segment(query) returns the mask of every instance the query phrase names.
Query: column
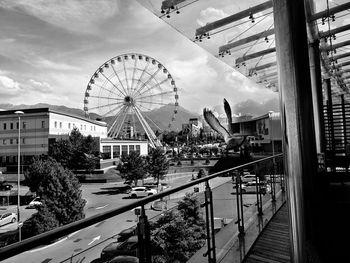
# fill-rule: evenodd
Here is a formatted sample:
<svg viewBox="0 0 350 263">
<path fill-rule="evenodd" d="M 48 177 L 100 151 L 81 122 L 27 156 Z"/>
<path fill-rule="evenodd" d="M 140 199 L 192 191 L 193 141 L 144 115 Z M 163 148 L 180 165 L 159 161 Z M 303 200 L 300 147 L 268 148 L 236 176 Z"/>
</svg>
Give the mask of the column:
<svg viewBox="0 0 350 263">
<path fill-rule="evenodd" d="M 315 231 L 312 231 L 312 221 L 311 217 L 312 211 L 313 187 L 312 183 L 317 169 L 317 161 L 312 101 L 312 95 L 306 26 L 305 9 L 303 0 L 273 0 L 273 5 L 275 36 L 279 83 L 282 124 L 282 133 L 283 149 L 285 156 L 285 171 L 287 183 L 287 201 L 289 210 L 291 245 L 291 262 L 306 262 L 307 258 L 307 247 L 313 246 L 312 237 Z"/>
</svg>

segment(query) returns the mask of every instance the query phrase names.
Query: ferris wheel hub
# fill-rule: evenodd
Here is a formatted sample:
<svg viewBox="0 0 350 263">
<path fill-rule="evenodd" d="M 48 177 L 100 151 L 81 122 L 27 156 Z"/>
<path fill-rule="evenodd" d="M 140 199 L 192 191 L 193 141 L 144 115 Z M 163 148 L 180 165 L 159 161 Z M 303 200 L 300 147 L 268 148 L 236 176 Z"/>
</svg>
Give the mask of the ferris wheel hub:
<svg viewBox="0 0 350 263">
<path fill-rule="evenodd" d="M 130 96 L 126 96 L 124 99 L 125 105 L 129 106 L 134 105 L 134 99 Z"/>
</svg>

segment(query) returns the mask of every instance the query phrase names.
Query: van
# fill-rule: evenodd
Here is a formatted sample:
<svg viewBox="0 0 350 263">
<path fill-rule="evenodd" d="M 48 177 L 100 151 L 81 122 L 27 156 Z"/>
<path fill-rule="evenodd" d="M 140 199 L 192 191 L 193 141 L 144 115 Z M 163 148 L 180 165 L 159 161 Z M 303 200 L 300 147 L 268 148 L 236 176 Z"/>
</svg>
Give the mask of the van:
<svg viewBox="0 0 350 263">
<path fill-rule="evenodd" d="M 242 185 L 242 193 L 256 193 L 257 187 L 257 185 L 255 181 L 252 181 Z M 271 191 L 271 187 L 264 181 L 260 181 L 259 183 L 260 189 L 260 193 L 263 194 L 269 193 Z"/>
</svg>

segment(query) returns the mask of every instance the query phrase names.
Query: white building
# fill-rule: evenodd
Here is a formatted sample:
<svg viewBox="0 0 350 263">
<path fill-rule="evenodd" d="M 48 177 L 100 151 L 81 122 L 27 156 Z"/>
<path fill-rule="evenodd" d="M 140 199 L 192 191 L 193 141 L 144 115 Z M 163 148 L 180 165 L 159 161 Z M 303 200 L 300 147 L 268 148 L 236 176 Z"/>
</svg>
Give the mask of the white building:
<svg viewBox="0 0 350 263">
<path fill-rule="evenodd" d="M 0 166 L 16 171 L 17 167 L 18 145 L 18 131 L 20 126 L 21 154 L 21 159 L 22 163 L 29 162 L 33 156 L 44 155 L 48 153 L 49 145 L 59 139 L 68 137 L 72 129 L 75 127 L 85 136 L 91 135 L 93 137 L 98 138 L 100 151 L 102 154 L 101 166 L 105 167 L 112 164 L 111 160 L 117 158 L 124 154 L 129 154 L 132 150 L 137 151 L 142 155 L 148 155 L 148 142 L 144 141 L 114 140 L 107 137 L 107 124 L 101 121 L 97 121 L 67 113 L 61 112 L 47 108 L 21 109 L 24 114 L 20 115 L 20 123 L 18 122 L 19 118 L 15 113 L 18 110 L 12 110 L 0 111 Z"/>
</svg>

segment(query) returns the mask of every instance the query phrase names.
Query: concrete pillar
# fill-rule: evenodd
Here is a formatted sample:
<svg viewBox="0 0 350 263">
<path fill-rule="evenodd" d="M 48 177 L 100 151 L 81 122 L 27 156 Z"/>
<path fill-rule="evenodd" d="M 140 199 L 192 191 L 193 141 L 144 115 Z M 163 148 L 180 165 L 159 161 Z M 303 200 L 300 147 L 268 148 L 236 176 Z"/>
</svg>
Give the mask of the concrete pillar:
<svg viewBox="0 0 350 263">
<path fill-rule="evenodd" d="M 325 153 L 325 133 L 324 128 L 323 105 L 322 82 L 320 59 L 319 40 L 315 40 L 314 42 L 309 44 L 310 68 L 311 77 L 312 95 L 313 104 L 314 120 L 315 131 L 316 141 L 316 147 L 317 153 Z"/>
<path fill-rule="evenodd" d="M 308 43 L 306 31 L 306 22 L 304 4 L 304 0 L 273 0 L 273 6 L 277 61 L 278 69 L 282 124 L 283 147 L 285 158 L 285 170 L 287 182 L 287 200 L 289 209 L 290 225 L 291 247 L 291 262 L 297 263 L 302 262 L 306 262 L 308 254 L 307 249 L 312 243 L 312 236 L 315 231 L 312 231 L 312 220 L 309 215 L 311 212 L 313 198 L 312 193 L 313 186 L 312 185 L 313 179 L 317 170 L 317 161 L 314 126 L 312 100 L 312 95 L 308 49 Z"/>
</svg>

